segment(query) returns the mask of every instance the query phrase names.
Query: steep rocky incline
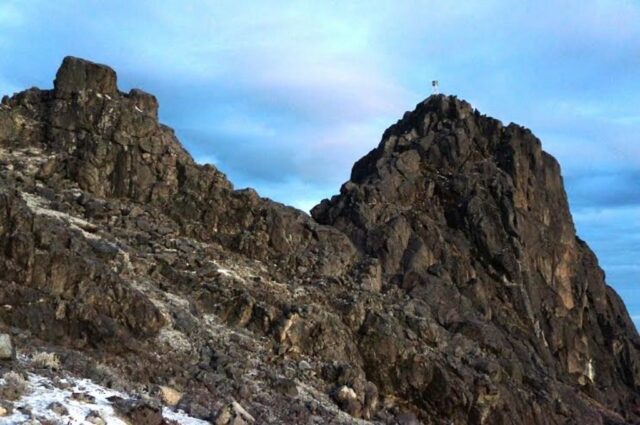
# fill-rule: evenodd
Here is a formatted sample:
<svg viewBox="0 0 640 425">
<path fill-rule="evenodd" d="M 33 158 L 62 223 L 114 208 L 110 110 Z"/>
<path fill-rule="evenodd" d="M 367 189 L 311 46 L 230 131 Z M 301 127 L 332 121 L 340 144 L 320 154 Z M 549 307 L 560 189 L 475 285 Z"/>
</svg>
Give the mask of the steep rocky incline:
<svg viewBox="0 0 640 425">
<path fill-rule="evenodd" d="M 185 394 L 182 407 L 200 418 L 228 417 L 226 403 L 251 397 L 253 408 L 275 423 L 284 416 L 294 418 L 298 409 L 313 417 L 304 397 L 322 401 L 320 396 L 301 395 L 293 404 L 277 385 L 283 379 L 288 392 L 298 391 L 288 376 L 297 371 L 297 359 L 271 360 L 278 351 L 274 335 L 296 308 L 289 305 L 295 286 L 310 279 L 334 278 L 355 259 L 356 253 L 348 238 L 333 228 L 318 225 L 305 213 L 258 197 L 254 190 L 234 191 L 224 175 L 211 166 L 198 166 L 180 145 L 171 129 L 158 123 L 156 98 L 137 89 L 124 94 L 116 88 L 116 73 L 108 67 L 67 57 L 57 73 L 53 90 L 31 89 L 2 100 L 0 111 L 0 293 L 0 323 L 13 329 L 19 342 L 26 339 L 41 348 L 55 349 L 71 369 L 107 383 L 120 382 L 124 385 L 173 385 Z M 268 340 L 236 332 L 237 321 L 244 327 L 254 315 L 253 323 Z M 327 412 L 319 404 L 317 416 L 341 417 L 331 402 Z M 254 304 L 265 297 L 260 292 L 272 292 L 270 303 Z"/>
<path fill-rule="evenodd" d="M 253 257 L 276 262 L 288 271 L 316 268 L 322 273 L 330 274 L 351 261 L 352 248 L 342 234 L 331 229 L 318 226 L 299 211 L 260 199 L 253 190 L 235 191 L 224 175 L 211 166 L 198 167 L 177 140 L 171 129 L 159 123 L 157 118 L 158 104 L 155 97 L 136 88 L 125 94 L 117 90 L 115 72 L 108 67 L 66 57 L 57 74 L 52 91 L 31 89 L 4 101 L 0 125 L 3 146 L 8 149 L 33 147 L 44 150 L 49 157 L 37 176 L 41 180 L 69 181 L 83 191 L 100 198 L 124 198 L 140 203 L 165 204 L 168 214 L 187 231 L 200 238 L 221 243 Z M 343 251 L 344 257 L 326 259 L 322 254 L 326 249 L 332 253 Z M 301 254 L 306 250 L 319 255 L 313 258 Z M 291 226 L 288 230 L 282 227 L 285 222 Z"/>
<path fill-rule="evenodd" d="M 87 378 L 120 391 L 154 397 L 169 389 L 175 405 L 194 417 L 217 423 L 360 423 L 491 424 L 640 423 L 640 340 L 619 297 L 607 286 L 594 254 L 575 234 L 558 165 L 528 130 L 487 118 L 454 97 L 432 96 L 387 131 L 378 147 L 355 164 L 351 178 L 338 195 L 314 208 L 312 216 L 262 198 L 250 189 L 236 190 L 217 168 L 197 165 L 168 128 L 158 122 L 158 100 L 141 90 L 119 91 L 113 69 L 69 56 L 63 61 L 51 90 L 32 89 L 1 100 L 0 119 L 0 331 L 12 334 L 21 360 L 0 364 L 0 373 L 10 369 L 25 374 L 25 359 L 42 350 L 57 353 L 64 373 Z"/>
<path fill-rule="evenodd" d="M 431 305 L 433 317 L 449 330 L 467 335 L 481 348 L 496 352 L 501 359 L 515 362 L 525 384 L 550 390 L 548 380 L 558 380 L 622 412 L 636 404 L 640 380 L 638 335 L 619 297 L 604 283 L 604 275 L 589 247 L 576 236 L 557 161 L 541 149 L 540 141 L 528 130 L 514 124 L 504 127 L 499 121 L 481 115 L 467 103 L 448 96 L 432 96 L 386 131 L 379 146 L 354 165 L 350 181 L 343 186 L 340 194 L 317 205 L 311 213 L 320 223 L 332 225 L 346 233 L 362 253 L 377 259 L 384 281 Z"/>
</svg>

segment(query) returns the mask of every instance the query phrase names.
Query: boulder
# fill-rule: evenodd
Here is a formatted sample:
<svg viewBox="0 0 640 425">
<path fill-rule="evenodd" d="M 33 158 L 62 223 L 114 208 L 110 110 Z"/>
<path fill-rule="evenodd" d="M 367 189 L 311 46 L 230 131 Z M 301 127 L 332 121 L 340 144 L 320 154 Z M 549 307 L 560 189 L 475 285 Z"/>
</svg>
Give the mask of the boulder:
<svg viewBox="0 0 640 425">
<path fill-rule="evenodd" d="M 120 416 L 132 423 L 138 425 L 163 425 L 162 408 L 160 404 L 148 399 L 129 399 L 125 400 L 121 399 L 114 402 L 114 408 Z"/>
<path fill-rule="evenodd" d="M 216 425 L 247 425 L 255 423 L 255 418 L 244 409 L 244 407 L 234 400 L 219 411 L 216 416 L 214 423 Z"/>
<path fill-rule="evenodd" d="M 69 56 L 64 58 L 62 64 L 58 70 L 54 83 L 56 96 L 66 97 L 73 93 L 78 93 L 84 91 L 90 90 L 100 94 L 113 95 L 117 94 L 117 79 L 115 71 L 107 66 L 95 63 L 79 58 Z"/>
<path fill-rule="evenodd" d="M 159 395 L 162 402 L 168 406 L 172 407 L 177 406 L 183 396 L 183 394 L 173 388 L 166 386 L 159 386 Z"/>
<path fill-rule="evenodd" d="M 12 343 L 11 335 L 7 334 L 0 334 L 0 360 L 11 360 L 15 358 L 15 349 Z"/>
</svg>

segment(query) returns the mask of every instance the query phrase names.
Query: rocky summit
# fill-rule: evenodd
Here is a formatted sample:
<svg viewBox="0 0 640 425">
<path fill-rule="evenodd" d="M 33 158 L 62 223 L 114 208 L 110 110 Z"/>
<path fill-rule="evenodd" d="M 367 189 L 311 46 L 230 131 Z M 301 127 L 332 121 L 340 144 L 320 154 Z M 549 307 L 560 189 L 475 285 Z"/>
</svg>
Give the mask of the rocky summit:
<svg viewBox="0 0 640 425">
<path fill-rule="evenodd" d="M 182 423 L 183 417 L 218 424 L 623 424 L 640 423 L 640 338 L 620 298 L 607 284 L 593 252 L 576 236 L 558 164 L 528 129 L 485 116 L 453 96 L 432 95 L 385 132 L 379 145 L 354 165 L 350 179 L 332 199 L 323 201 L 308 214 L 260 197 L 253 189 L 235 190 L 224 174 L 211 165 L 197 165 L 171 129 L 159 123 L 157 98 L 140 90 L 119 91 L 115 72 L 106 66 L 67 56 L 58 71 L 52 91 L 33 88 L 3 99 L 0 108 L 0 328 L 7 353 L 0 362 L 0 412 L 44 423 L 58 423 L 25 402 L 31 383 L 46 375 L 47 385 L 63 387 L 65 379 L 88 379 L 92 384 L 114 390 L 112 415 L 130 423 Z M 71 409 L 58 402 L 55 411 L 61 424 Z M 99 424 L 100 412 L 91 411 L 85 420 Z M 92 398 L 73 391 L 69 403 Z"/>
</svg>

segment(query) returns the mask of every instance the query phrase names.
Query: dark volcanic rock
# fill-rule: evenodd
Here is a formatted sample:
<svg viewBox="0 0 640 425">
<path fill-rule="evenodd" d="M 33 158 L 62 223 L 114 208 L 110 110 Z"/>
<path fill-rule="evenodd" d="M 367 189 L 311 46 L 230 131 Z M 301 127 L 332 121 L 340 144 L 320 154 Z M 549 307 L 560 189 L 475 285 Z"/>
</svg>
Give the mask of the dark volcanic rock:
<svg viewBox="0 0 640 425">
<path fill-rule="evenodd" d="M 97 64 L 77 58 L 71 57 L 66 57 L 58 71 L 54 82 L 55 94 L 60 97 L 89 90 L 108 95 L 115 95 L 117 92 L 117 82 L 116 73 L 110 68 L 104 65 Z"/>
<path fill-rule="evenodd" d="M 123 399 L 114 401 L 113 406 L 119 415 L 132 423 L 138 425 L 161 425 L 165 423 L 162 413 L 162 408 L 160 404 L 149 400 L 144 400 L 140 399 L 136 400 L 121 400 Z"/>
<path fill-rule="evenodd" d="M 453 97 L 432 96 L 387 131 L 378 147 L 355 164 L 350 180 L 333 199 L 324 201 L 309 215 L 260 197 L 252 189 L 237 191 L 216 167 L 197 165 L 168 128 L 158 122 L 158 99 L 140 90 L 118 91 L 114 70 L 79 59 L 65 58 L 52 90 L 31 89 L 4 100 L 0 106 L 0 329 L 11 326 L 31 335 L 30 346 L 55 345 L 65 368 L 112 383 L 124 381 L 149 388 L 170 387 L 180 394 L 180 405 L 195 416 L 227 422 L 288 423 L 354 423 L 354 417 L 381 423 L 492 424 L 639 423 L 639 338 L 620 299 L 607 285 L 593 253 L 575 234 L 557 161 L 544 152 L 530 131 L 513 124 L 506 127 Z M 157 405 L 134 421 L 162 421 Z M 26 337 L 15 343 L 21 350 Z"/>
<path fill-rule="evenodd" d="M 43 150 L 47 156 L 39 166 L 37 178 L 48 181 L 68 179 L 89 194 L 101 198 L 124 198 L 139 202 L 154 202 L 165 207 L 168 214 L 179 223 L 184 232 L 202 239 L 213 241 L 257 259 L 277 262 L 281 268 L 294 272 L 301 271 L 323 275 L 339 275 L 351 263 L 355 252 L 348 239 L 335 229 L 320 226 L 300 211 L 260 198 L 253 190 L 235 191 L 224 175 L 210 165 L 198 166 L 177 140 L 172 129 L 157 122 L 158 103 L 155 97 L 135 88 L 127 94 L 117 91 L 115 72 L 109 68 L 74 58 L 65 58 L 57 76 L 54 91 L 29 90 L 9 99 L 0 112 L 0 145 L 10 148 L 34 148 Z"/>
<path fill-rule="evenodd" d="M 630 412 L 638 397 L 638 335 L 616 293 L 604 283 L 604 276 L 590 248 L 576 237 L 557 161 L 541 149 L 539 140 L 528 130 L 513 124 L 505 127 L 498 121 L 481 115 L 467 103 L 448 96 L 432 96 L 386 131 L 379 146 L 354 165 L 350 181 L 343 186 L 339 195 L 316 206 L 311 213 L 320 223 L 335 226 L 347 234 L 362 253 L 380 260 L 385 283 L 402 288 L 410 297 L 428 305 L 432 318 L 449 331 L 469 338 L 478 349 L 488 351 L 476 368 L 489 384 L 484 403 L 477 394 L 470 407 L 491 413 L 511 409 L 505 401 L 516 396 L 496 378 L 506 374 L 507 382 L 546 392 L 526 404 L 545 402 L 556 391 L 554 381 L 568 386 L 622 412 Z M 455 366 L 450 363 L 446 369 L 423 366 L 430 376 L 420 387 L 428 391 L 433 384 L 447 394 L 446 405 L 459 396 L 458 406 L 465 406 L 460 388 L 478 387 L 477 377 L 461 386 L 451 386 Z M 375 366 L 379 369 L 403 370 L 402 365 L 387 358 Z M 413 394 L 418 403 L 430 398 L 419 392 Z"/>
</svg>

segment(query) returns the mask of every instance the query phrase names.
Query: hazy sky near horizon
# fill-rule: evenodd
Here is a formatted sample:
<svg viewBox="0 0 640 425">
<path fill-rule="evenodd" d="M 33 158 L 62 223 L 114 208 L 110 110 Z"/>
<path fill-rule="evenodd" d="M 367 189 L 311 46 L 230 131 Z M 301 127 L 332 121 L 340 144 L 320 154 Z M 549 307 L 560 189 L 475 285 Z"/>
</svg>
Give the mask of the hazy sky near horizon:
<svg viewBox="0 0 640 425">
<path fill-rule="evenodd" d="M 159 96 L 161 121 L 174 128 L 182 141 L 198 162 L 211 162 L 227 174 L 237 187 L 254 186 L 261 195 L 307 210 L 321 199 L 333 195 L 348 178 L 352 163 L 378 144 L 383 130 L 431 93 L 430 80 L 439 79 L 443 93 L 458 95 L 486 114 L 527 126 L 542 140 L 543 147 L 560 161 L 578 233 L 596 252 L 611 284 L 621 293 L 635 321 L 640 324 L 640 0 L 505 1 L 501 0 L 444 2 L 428 1 L 203 1 L 0 0 L 0 94 L 9 94 L 30 86 L 48 88 L 64 55 L 73 55 L 108 64 L 117 70 L 121 89 L 139 87 Z"/>
</svg>

